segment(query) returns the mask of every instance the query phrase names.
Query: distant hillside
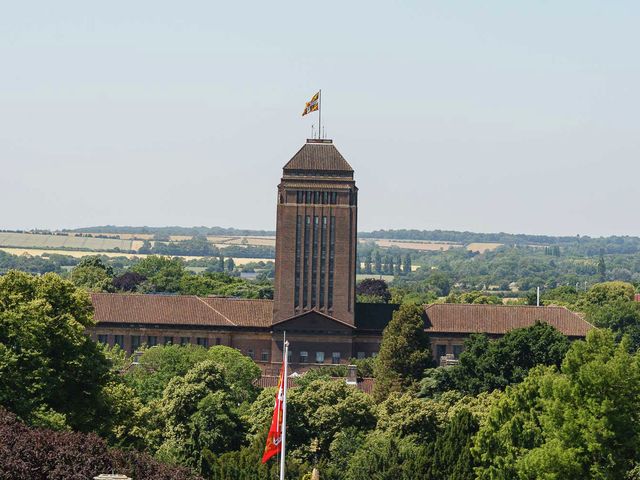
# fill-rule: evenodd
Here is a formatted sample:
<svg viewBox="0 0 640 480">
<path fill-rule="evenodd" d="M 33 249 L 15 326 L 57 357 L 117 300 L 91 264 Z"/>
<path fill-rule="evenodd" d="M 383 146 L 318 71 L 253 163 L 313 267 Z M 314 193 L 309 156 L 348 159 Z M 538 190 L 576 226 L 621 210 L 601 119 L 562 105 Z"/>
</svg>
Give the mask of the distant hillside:
<svg viewBox="0 0 640 480">
<path fill-rule="evenodd" d="M 626 236 L 595 237 L 583 236 L 559 236 L 499 233 L 482 233 L 439 230 L 415 230 L 402 229 L 398 230 L 377 230 L 370 232 L 359 232 L 360 239 L 434 242 L 432 245 L 386 245 L 376 242 L 380 247 L 393 246 L 415 250 L 443 250 L 457 246 L 473 246 L 479 244 L 479 251 L 490 250 L 499 245 L 509 245 L 550 247 L 559 246 L 572 254 L 591 256 L 606 254 L 632 254 L 640 252 L 640 237 Z M 165 227 L 129 226 L 119 226 L 107 225 L 65 230 L 65 232 L 86 233 L 142 235 L 154 235 L 167 237 L 182 236 L 187 237 L 207 235 L 212 236 L 275 236 L 275 231 L 200 226 L 192 227 L 169 226 Z M 489 245 L 489 249 L 482 246 Z"/>
<path fill-rule="evenodd" d="M 62 230 L 66 232 L 82 233 L 97 232 L 108 234 L 145 234 L 171 236 L 219 235 L 242 236 L 274 236 L 276 231 L 227 228 L 214 226 L 214 227 L 197 226 L 193 227 L 169 226 L 164 227 L 132 226 L 121 226 L 107 225 L 103 226 L 84 227 L 75 229 Z"/>
<path fill-rule="evenodd" d="M 481 233 L 435 230 L 378 230 L 370 232 L 362 232 L 358 234 L 360 238 L 433 241 L 457 243 L 466 245 L 476 243 L 498 243 L 508 245 L 553 246 L 565 247 L 576 253 L 588 255 L 596 255 L 600 253 L 612 254 L 616 253 L 629 254 L 640 252 L 640 237 L 622 236 L 598 237 L 594 238 L 587 236 L 556 236 L 501 233 Z"/>
</svg>

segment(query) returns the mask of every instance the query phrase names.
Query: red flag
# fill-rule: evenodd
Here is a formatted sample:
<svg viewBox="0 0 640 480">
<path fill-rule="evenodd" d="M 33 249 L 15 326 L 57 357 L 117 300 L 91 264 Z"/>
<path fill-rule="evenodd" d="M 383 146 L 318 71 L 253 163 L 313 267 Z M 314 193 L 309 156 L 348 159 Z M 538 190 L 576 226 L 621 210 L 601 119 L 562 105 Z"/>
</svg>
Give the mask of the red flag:
<svg viewBox="0 0 640 480">
<path fill-rule="evenodd" d="M 267 438 L 264 453 L 262 459 L 262 463 L 264 463 L 273 456 L 281 452 L 283 410 L 284 392 L 284 364 L 279 375 L 278 389 L 275 398 L 275 403 L 272 421 Z"/>
</svg>

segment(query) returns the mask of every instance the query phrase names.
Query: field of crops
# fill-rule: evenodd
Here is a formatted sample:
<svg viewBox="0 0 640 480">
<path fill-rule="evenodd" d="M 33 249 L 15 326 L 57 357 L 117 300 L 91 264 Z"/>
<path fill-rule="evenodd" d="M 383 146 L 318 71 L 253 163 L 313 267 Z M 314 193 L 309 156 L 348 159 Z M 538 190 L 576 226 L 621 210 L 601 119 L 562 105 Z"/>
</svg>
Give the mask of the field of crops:
<svg viewBox="0 0 640 480">
<path fill-rule="evenodd" d="M 470 251 L 475 252 L 483 253 L 487 251 L 493 251 L 504 244 L 498 243 L 477 243 L 473 243 L 466 245 L 466 249 Z"/>
<path fill-rule="evenodd" d="M 461 244 L 455 243 L 431 241 L 409 240 L 379 239 L 375 239 L 375 240 L 363 238 L 360 242 L 369 242 L 373 241 L 376 245 L 382 248 L 386 248 L 395 247 L 404 249 L 408 249 L 420 251 L 436 251 L 447 250 L 451 248 L 462 247 L 464 246 Z"/>
<path fill-rule="evenodd" d="M 225 236 L 211 235 L 206 238 L 216 246 L 221 247 L 232 245 L 269 246 L 275 246 L 275 236 Z M 124 240 L 132 240 L 136 241 L 153 240 L 154 235 L 150 234 L 106 234 L 102 232 L 91 232 L 91 235 L 102 235 L 117 236 Z M 177 241 L 190 240 L 193 236 L 179 235 L 172 235 L 168 238 L 172 241 Z"/>
<path fill-rule="evenodd" d="M 95 251 L 84 251 L 62 250 L 48 249 L 26 248 L 20 248 L 0 247 L 0 250 L 15 255 L 21 255 L 40 256 L 47 257 L 51 255 L 64 255 L 76 258 L 80 258 L 93 255 L 103 255 L 109 257 L 123 257 L 132 258 L 134 257 L 143 258 L 149 255 L 144 254 L 135 254 L 115 252 Z M 273 259 L 255 258 L 246 258 L 232 257 L 236 265 L 241 266 L 246 264 L 260 261 L 265 262 L 274 261 Z M 192 256 L 176 256 L 185 260 L 199 259 L 212 257 Z"/>
<path fill-rule="evenodd" d="M 5 247 L 16 247 L 33 248 L 50 249 L 71 248 L 83 250 L 111 250 L 117 248 L 124 251 L 131 250 L 137 250 L 142 244 L 142 242 L 111 238 L 105 238 L 85 237 L 70 235 L 36 234 L 4 232 L 0 232 L 0 246 Z"/>
</svg>

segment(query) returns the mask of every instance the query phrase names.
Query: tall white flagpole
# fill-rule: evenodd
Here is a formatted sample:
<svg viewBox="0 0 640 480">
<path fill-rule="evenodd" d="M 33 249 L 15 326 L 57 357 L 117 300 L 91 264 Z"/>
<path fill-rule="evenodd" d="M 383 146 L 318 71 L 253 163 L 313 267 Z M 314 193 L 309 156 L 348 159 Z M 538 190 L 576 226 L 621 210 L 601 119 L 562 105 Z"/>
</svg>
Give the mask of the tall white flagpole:
<svg viewBox="0 0 640 480">
<path fill-rule="evenodd" d="M 318 139 L 324 138 L 322 136 L 321 130 L 322 126 L 321 119 L 321 88 L 318 93 L 318 100 L 319 106 L 318 110 L 319 114 L 319 120 Z"/>
<path fill-rule="evenodd" d="M 280 480 L 285 480 L 285 465 L 286 431 L 286 418 L 287 400 L 288 378 L 288 350 L 289 344 L 286 340 L 286 332 L 284 332 L 283 337 L 284 372 L 283 381 L 283 393 L 282 414 L 283 416 L 282 421 L 281 446 L 280 469 Z"/>
</svg>

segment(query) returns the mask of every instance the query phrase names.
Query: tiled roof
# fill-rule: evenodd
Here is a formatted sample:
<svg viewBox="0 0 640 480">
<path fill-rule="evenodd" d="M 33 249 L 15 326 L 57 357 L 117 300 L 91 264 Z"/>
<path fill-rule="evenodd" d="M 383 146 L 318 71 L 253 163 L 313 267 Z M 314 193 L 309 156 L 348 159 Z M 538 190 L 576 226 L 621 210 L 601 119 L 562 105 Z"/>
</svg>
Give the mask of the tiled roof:
<svg viewBox="0 0 640 480">
<path fill-rule="evenodd" d="M 119 322 L 149 324 L 182 325 L 234 327 L 267 327 L 271 326 L 273 305 L 271 300 L 242 299 L 211 297 L 201 297 L 185 295 L 154 295 L 132 294 L 95 293 L 91 295 L 94 310 L 94 318 L 97 323 L 104 322 Z"/>
<path fill-rule="evenodd" d="M 301 170 L 354 172 L 352 168 L 332 143 L 308 143 L 302 147 L 284 167 L 284 171 L 291 170 Z"/>
<path fill-rule="evenodd" d="M 594 327 L 579 315 L 563 307 L 509 306 L 496 305 L 454 304 L 433 304 L 425 306 L 425 311 L 427 319 L 427 331 L 434 333 L 471 333 L 504 334 L 511 330 L 532 325 L 538 320 L 550 324 L 567 336 L 583 337 Z"/>
</svg>

